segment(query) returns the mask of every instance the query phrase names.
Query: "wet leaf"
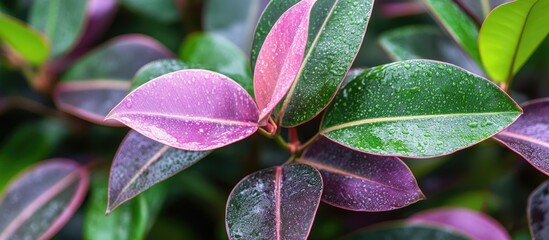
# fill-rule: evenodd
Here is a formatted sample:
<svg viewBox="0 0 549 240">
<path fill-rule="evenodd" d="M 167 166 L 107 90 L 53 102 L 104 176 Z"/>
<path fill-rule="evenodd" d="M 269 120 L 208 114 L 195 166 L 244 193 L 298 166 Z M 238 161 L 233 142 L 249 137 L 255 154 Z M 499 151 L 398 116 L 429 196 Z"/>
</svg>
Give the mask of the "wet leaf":
<svg viewBox="0 0 549 240">
<path fill-rule="evenodd" d="M 140 194 L 151 187 L 185 169 L 189 167 L 209 154 L 209 151 L 197 152 L 188 151 L 172 148 L 150 139 L 134 131 L 130 131 L 126 137 L 122 142 L 114 159 L 111 168 L 109 183 L 109 198 L 107 212 L 110 212 L 123 203 Z"/>
<path fill-rule="evenodd" d="M 159 22 L 166 23 L 176 22 L 180 18 L 180 14 L 176 5 L 175 0 L 156 0 L 152 1 L 148 0 L 120 0 L 121 4 L 133 11 L 137 12 L 137 13 Z"/>
<path fill-rule="evenodd" d="M 260 124 L 264 125 L 271 112 L 287 93 L 295 79 L 302 63 L 307 42 L 307 37 L 311 10 L 316 0 L 303 0 L 298 3 L 286 11 L 277 21 L 267 36 L 258 55 L 254 73 L 254 93 L 260 112 Z"/>
<path fill-rule="evenodd" d="M 227 231 L 230 239 L 306 239 L 312 225 L 320 199 L 322 191 L 322 180 L 320 174 L 312 167 L 302 164 L 292 164 L 263 170 L 252 174 L 240 181 L 230 194 L 227 204 L 226 219 Z"/>
<path fill-rule="evenodd" d="M 493 81 L 500 82 L 510 81 L 521 68 L 535 50 L 541 43 L 549 33 L 549 14 L 549 0 L 521 0 L 504 4 L 493 10 L 483 23 L 478 40 L 482 62 Z"/>
<path fill-rule="evenodd" d="M 50 51 L 49 44 L 45 38 L 40 33 L 24 23 L 7 15 L 0 13 L 0 25 L 2 26 L 0 29 L 0 46 L 5 44 L 18 55 L 30 63 L 37 65 L 43 64 L 47 59 Z"/>
<path fill-rule="evenodd" d="M 12 183 L 8 189 L 0 199 L 0 239 L 49 239 L 62 228 L 79 206 L 85 196 L 88 185 L 88 174 L 86 170 L 74 162 L 69 160 L 61 159 L 56 159 L 41 163 L 23 173 Z"/>
<path fill-rule="evenodd" d="M 254 69 L 256 64 L 257 58 L 258 55 L 267 35 L 271 30 L 274 25 L 283 13 L 300 1 L 301 0 L 270 0 L 259 20 L 256 28 L 252 45 L 251 60 L 252 69 Z"/>
<path fill-rule="evenodd" d="M 396 224 L 386 224 L 379 226 L 373 227 L 353 233 L 341 239 L 344 240 L 352 240 L 375 239 L 405 240 L 427 240 L 425 239 L 434 240 L 467 240 L 467 237 L 449 229 L 426 225 L 414 225 Z"/>
<path fill-rule="evenodd" d="M 106 173 L 101 172 L 96 174 L 92 177 L 91 192 L 87 210 L 84 221 L 84 239 L 121 240 L 145 239 L 147 233 L 154 222 L 167 193 L 166 185 L 158 185 L 127 203 L 108 215 L 104 212 L 107 206 L 108 190 L 108 179 Z"/>
<path fill-rule="evenodd" d="M 121 122 L 147 137 L 172 147 L 193 151 L 202 151 L 215 149 L 232 143 L 248 137 L 257 130 L 258 110 L 252 98 L 237 83 L 223 75 L 206 70 L 181 70 L 154 79 L 138 88 L 126 96 L 109 114 L 106 118 Z"/>
<path fill-rule="evenodd" d="M 161 76 L 168 73 L 186 69 L 190 68 L 189 66 L 181 61 L 173 59 L 164 59 L 151 62 L 142 67 L 135 75 L 134 79 L 132 80 L 131 85 L 129 91 L 135 90 L 136 88 L 153 79 Z"/>
<path fill-rule="evenodd" d="M 214 71 L 225 75 L 233 79 L 243 87 L 249 94 L 253 94 L 253 84 L 250 66 L 247 58 L 241 50 L 229 41 L 218 35 L 205 33 L 196 33 L 189 36 L 182 45 L 180 52 L 180 57 L 184 62 L 197 65 L 201 68 Z"/>
<path fill-rule="evenodd" d="M 205 2 L 205 5 L 203 9 L 203 28 L 208 32 L 218 34 L 229 40 L 247 53 L 251 50 L 251 41 L 259 18 L 269 1 L 270 0 L 235 0 L 231 1 L 223 0 L 210 0 Z"/>
<path fill-rule="evenodd" d="M 533 239 L 543 239 L 549 235 L 549 181 L 545 181 L 536 189 L 532 192 L 529 198 L 527 211 L 528 215 L 528 220 L 531 234 Z"/>
<path fill-rule="evenodd" d="M 344 209 L 356 211 L 386 211 L 401 208 L 425 198 L 418 186 L 409 168 L 399 159 L 395 157 L 387 157 L 371 155 L 360 152 L 344 147 L 325 138 L 320 138 L 307 148 L 298 162 L 313 166 L 321 173 L 324 185 L 322 200 L 327 203 Z"/>
<path fill-rule="evenodd" d="M 57 120 L 49 119 L 45 119 L 37 122 L 34 121 L 17 128 L 6 140 L 0 149 L 0 167 L 1 171 L 0 178 L 0 192 L 2 192 L 12 178 L 16 176 L 19 172 L 33 164 L 47 157 L 54 151 L 56 147 L 68 133 L 67 127 Z"/>
<path fill-rule="evenodd" d="M 482 71 L 474 61 L 454 42 L 436 27 L 426 25 L 424 26 L 410 26 L 398 28 L 385 33 L 380 37 L 379 42 L 384 51 L 388 54 L 391 59 L 395 61 L 400 61 L 414 59 L 431 59 L 451 63 L 464 68 L 478 75 L 483 75 Z"/>
<path fill-rule="evenodd" d="M 453 65 L 427 60 L 409 60 L 372 68 L 365 71 L 342 88 L 328 109 L 321 125 L 321 134 L 341 144 L 358 150 L 377 154 L 421 158 L 448 154 L 484 140 L 499 132 L 516 120 L 522 111 L 512 99 L 492 83 Z"/>
<path fill-rule="evenodd" d="M 477 41 L 479 33 L 479 29 L 473 20 L 466 13 L 462 11 L 456 3 L 451 0 L 424 0 L 429 10 L 437 21 L 447 30 L 450 35 L 473 59 L 476 63 L 480 64 L 481 62 Z"/>
<path fill-rule="evenodd" d="M 146 64 L 157 59 L 170 58 L 173 56 L 166 48 L 156 41 L 148 37 L 140 35 L 126 35 L 114 39 L 102 46 L 81 58 L 67 71 L 62 80 L 56 87 L 54 95 L 54 99 L 57 106 L 62 110 L 89 121 L 99 124 L 119 126 L 120 123 L 112 121 L 104 121 L 104 118 L 111 109 L 119 102 L 123 99 L 130 87 L 130 82 L 137 70 Z"/>
<path fill-rule="evenodd" d="M 479 212 L 477 212 L 462 208 L 441 208 L 443 209 L 438 209 L 421 212 L 413 215 L 407 220 L 408 223 L 415 224 L 420 224 L 431 225 L 439 227 L 444 227 L 461 233 L 475 240 L 507 240 L 511 239 L 509 235 L 500 223 L 499 223 L 491 217 Z"/>
<path fill-rule="evenodd" d="M 279 116 L 282 126 L 295 126 L 310 120 L 324 109 L 335 95 L 338 89 L 355 58 L 360 48 L 368 23 L 373 5 L 373 0 L 342 1 L 338 0 L 318 0 L 312 10 L 311 15 L 316 17 L 311 18 L 306 49 L 304 58 L 295 80 L 282 104 Z"/>
<path fill-rule="evenodd" d="M 545 98 L 526 103 L 522 106 L 524 113 L 517 121 L 503 131 L 496 135 L 494 138 L 524 158 L 537 169 L 547 175 L 549 175 L 549 98 Z"/>
<path fill-rule="evenodd" d="M 73 0 L 69 1 L 55 0 L 34 0 L 30 13 L 29 20 L 30 25 L 44 33 L 51 44 L 51 58 L 56 58 L 72 49 L 83 32 L 85 22 L 87 4 L 88 0 Z"/>
</svg>

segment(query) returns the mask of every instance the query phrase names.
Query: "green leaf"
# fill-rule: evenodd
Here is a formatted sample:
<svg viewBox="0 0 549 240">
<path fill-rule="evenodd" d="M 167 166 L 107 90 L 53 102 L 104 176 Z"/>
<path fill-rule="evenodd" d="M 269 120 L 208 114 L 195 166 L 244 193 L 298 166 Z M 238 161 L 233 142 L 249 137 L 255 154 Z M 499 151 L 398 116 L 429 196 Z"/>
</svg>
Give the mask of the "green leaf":
<svg viewBox="0 0 549 240">
<path fill-rule="evenodd" d="M 164 185 L 160 184 L 145 192 L 129 202 L 121 206 L 109 215 L 105 216 L 105 210 L 107 206 L 108 196 L 108 178 L 107 173 L 101 172 L 93 176 L 91 187 L 91 195 L 85 217 L 84 222 L 84 239 L 120 240 L 129 239 L 143 239 L 150 228 L 165 198 L 167 192 Z"/>
<path fill-rule="evenodd" d="M 372 227 L 366 230 L 358 231 L 342 239 L 347 240 L 377 239 L 404 240 L 423 240 L 427 239 L 432 240 L 465 240 L 470 239 L 465 236 L 455 231 L 446 228 L 427 225 L 420 225 L 416 224 L 412 225 L 396 224 L 388 224 L 377 227 Z"/>
<path fill-rule="evenodd" d="M 181 61 L 173 59 L 160 59 L 162 60 L 157 60 L 146 65 L 139 69 L 134 78 L 128 91 L 129 92 L 133 91 L 134 89 L 151 80 L 165 74 L 172 72 L 189 68 L 189 66 Z"/>
<path fill-rule="evenodd" d="M 0 29 L 0 44 L 4 43 L 12 49 L 23 58 L 32 64 L 39 65 L 46 61 L 49 53 L 49 46 L 47 41 L 40 33 L 26 25 L 26 24 L 12 17 L 0 13 L 0 25 L 2 26 Z"/>
<path fill-rule="evenodd" d="M 178 8 L 175 3 L 175 0 L 153 0 L 155 1 L 147 0 L 121 0 L 121 3 L 126 7 L 142 15 L 160 22 L 165 23 L 169 23 L 177 21 L 180 17 L 180 14 Z"/>
<path fill-rule="evenodd" d="M 408 26 L 399 28 L 383 33 L 379 40 L 380 45 L 384 51 L 388 54 L 391 59 L 395 61 L 400 61 L 414 59 L 431 59 L 451 63 L 464 68 L 476 74 L 483 74 L 482 70 L 478 66 L 462 49 L 437 27 L 427 25 L 417 26 Z"/>
<path fill-rule="evenodd" d="M 479 34 L 479 29 L 475 23 L 466 13 L 462 11 L 458 5 L 451 0 L 424 0 L 428 8 L 435 18 L 449 33 L 456 42 L 479 64 L 481 63 L 480 56 L 477 43 L 477 39 Z"/>
<path fill-rule="evenodd" d="M 494 135 L 515 121 L 521 113 L 521 110 L 512 99 L 492 83 L 453 65 L 429 60 L 409 60 L 372 68 L 365 71 L 342 88 L 328 109 L 321 125 L 321 134 L 339 143 L 358 150 L 378 154 L 420 158 L 444 155 L 475 144 Z"/>
<path fill-rule="evenodd" d="M 279 117 L 282 126 L 296 126 L 309 120 L 321 112 L 333 97 L 355 58 L 360 48 L 368 23 L 373 5 L 373 0 L 357 0 L 353 1 L 335 0 L 318 0 L 312 9 L 311 16 L 315 16 L 310 22 L 307 46 L 302 64 L 293 84 L 282 104 Z"/>
<path fill-rule="evenodd" d="M 20 127 L 11 134 L 0 148 L 0 167 L 2 174 L 0 174 L 0 192 L 2 192 L 10 180 L 14 177 L 21 171 L 32 164 L 48 157 L 48 156 L 68 133 L 67 127 L 62 123 L 55 120 L 46 119 L 39 122 L 31 122 Z"/>
<path fill-rule="evenodd" d="M 55 58 L 67 52 L 73 47 L 83 31 L 86 14 L 87 0 L 73 0 L 69 1 L 57 0 L 35 0 L 33 3 L 29 20 L 30 25 L 44 33 L 51 44 L 51 58 Z"/>
<path fill-rule="evenodd" d="M 252 45 L 251 58 L 251 62 L 252 68 L 255 68 L 255 64 L 260 50 L 267 35 L 278 19 L 283 13 L 298 2 L 301 0 L 271 0 L 265 9 L 258 22 L 255 33 L 254 38 Z"/>
<path fill-rule="evenodd" d="M 513 77 L 521 68 L 535 50 L 549 33 L 549 0 L 521 0 L 504 4 L 493 10 L 482 25 L 479 38 L 479 46 L 483 64 L 491 78 L 497 82 L 501 82 L 510 81 Z"/>
<path fill-rule="evenodd" d="M 203 68 L 223 74 L 233 79 L 243 87 L 249 94 L 253 96 L 253 85 L 251 71 L 248 60 L 242 51 L 232 43 L 221 36 L 209 33 L 196 33 L 189 36 L 184 42 L 180 50 L 180 58 L 185 62 L 191 64 L 196 64 Z"/>
</svg>

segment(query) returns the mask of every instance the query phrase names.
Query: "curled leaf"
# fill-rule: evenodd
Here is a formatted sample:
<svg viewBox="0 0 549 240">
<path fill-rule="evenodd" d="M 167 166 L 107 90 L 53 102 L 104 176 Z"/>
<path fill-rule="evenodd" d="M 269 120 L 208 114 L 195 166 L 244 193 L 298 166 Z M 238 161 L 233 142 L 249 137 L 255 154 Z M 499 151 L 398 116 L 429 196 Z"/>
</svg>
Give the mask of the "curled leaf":
<svg viewBox="0 0 549 240">
<path fill-rule="evenodd" d="M 341 208 L 356 211 L 386 211 L 401 208 L 425 198 L 408 167 L 399 159 L 395 157 L 374 156 L 344 147 L 325 138 L 320 138 L 307 148 L 298 162 L 315 167 L 322 175 L 324 186 L 322 201 Z"/>
<path fill-rule="evenodd" d="M 248 176 L 240 181 L 230 194 L 227 204 L 226 217 L 226 227 L 230 239 L 306 239 L 312 225 L 319 203 L 322 190 L 322 180 L 320 174 L 313 168 L 304 164 L 291 164 L 259 171 Z"/>
<path fill-rule="evenodd" d="M 258 127 L 258 110 L 253 100 L 246 91 L 235 82 L 224 75 L 205 70 L 183 70 L 164 75 L 142 85 L 126 96 L 109 114 L 106 119 L 119 121 L 140 133 L 152 139 L 172 147 L 193 151 L 202 151 L 216 149 L 245 138 L 254 133 Z"/>
<path fill-rule="evenodd" d="M 58 232 L 69 219 L 81 203 L 88 187 L 88 172 L 71 160 L 57 159 L 41 163 L 18 177 L 10 186 L 0 200 L 0 239 L 48 239 Z"/>
</svg>

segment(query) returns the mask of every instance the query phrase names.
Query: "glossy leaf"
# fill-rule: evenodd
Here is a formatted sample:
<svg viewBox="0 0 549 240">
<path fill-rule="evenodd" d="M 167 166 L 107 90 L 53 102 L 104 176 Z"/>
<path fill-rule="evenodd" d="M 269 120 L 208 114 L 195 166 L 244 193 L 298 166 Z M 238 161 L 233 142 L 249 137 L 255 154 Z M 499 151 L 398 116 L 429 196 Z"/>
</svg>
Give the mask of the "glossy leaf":
<svg viewBox="0 0 549 240">
<path fill-rule="evenodd" d="M 316 0 L 302 0 L 284 13 L 275 24 L 267 36 L 258 55 L 254 73 L 254 93 L 260 112 L 260 118 L 262 126 L 266 121 L 272 111 L 287 93 L 294 81 L 299 71 L 305 52 L 311 10 Z"/>
<path fill-rule="evenodd" d="M 301 66 L 294 82 L 282 104 L 279 117 L 282 126 L 295 126 L 310 120 L 324 109 L 335 95 L 338 89 L 355 58 L 360 48 L 366 30 L 373 6 L 373 0 L 358 0 L 352 1 L 330 0 L 318 0 L 311 13 L 312 17 L 309 29 L 306 52 Z"/>
<path fill-rule="evenodd" d="M 457 45 L 440 30 L 435 27 L 426 25 L 424 26 L 410 26 L 395 29 L 385 33 L 380 37 L 379 41 L 380 45 L 393 61 L 400 61 L 414 59 L 431 59 L 451 63 L 464 68 L 478 75 L 483 75 L 482 71 L 474 61 Z"/>
<path fill-rule="evenodd" d="M 257 130 L 258 110 L 252 98 L 237 83 L 223 75 L 205 70 L 181 70 L 154 79 L 138 88 L 126 96 L 109 114 L 106 118 L 121 122 L 147 137 L 172 147 L 194 151 L 200 151 L 216 149 L 248 137 Z"/>
<path fill-rule="evenodd" d="M 153 79 L 161 76 L 168 73 L 186 69 L 190 67 L 181 61 L 173 59 L 163 59 L 151 62 L 142 67 L 135 75 L 134 79 L 132 80 L 131 85 L 129 91 L 135 90 L 136 88 Z"/>
<path fill-rule="evenodd" d="M 257 57 L 264 42 L 268 34 L 271 30 L 274 25 L 281 16 L 281 15 L 301 0 L 270 0 L 259 20 L 256 27 L 253 41 L 252 45 L 251 58 L 251 62 L 252 68 L 255 68 Z"/>
<path fill-rule="evenodd" d="M 120 2 L 126 7 L 142 15 L 160 22 L 167 23 L 175 22 L 180 18 L 180 14 L 176 5 L 175 0 L 156 0 L 152 1 L 148 0 L 121 0 Z"/>
<path fill-rule="evenodd" d="M 130 87 L 130 82 L 137 70 L 146 64 L 152 61 L 165 58 L 171 58 L 173 55 L 158 42 L 148 37 L 140 35 L 128 35 L 116 38 L 83 57 L 72 66 L 63 77 L 63 79 L 56 87 L 54 95 L 54 99 L 57 106 L 62 110 L 87 120 L 98 124 L 113 125 L 117 126 L 121 124 L 113 121 L 104 122 L 104 118 L 111 109 L 119 102 L 123 99 Z"/>
<path fill-rule="evenodd" d="M 33 164 L 45 158 L 54 151 L 57 146 L 68 133 L 67 127 L 61 121 L 50 119 L 46 119 L 38 122 L 33 121 L 17 128 L 6 140 L 0 148 L 0 167 L 1 171 L 0 178 L 0 192 L 2 192 L 12 178 L 16 176 L 19 172 Z"/>
<path fill-rule="evenodd" d="M 12 17 L 0 13 L 0 25 L 2 26 L 0 29 L 0 44 L 4 43 L 18 55 L 27 61 L 32 64 L 39 65 L 43 63 L 47 60 L 50 51 L 49 44 L 45 38 L 37 31 L 28 26 L 24 23 Z"/>
<path fill-rule="evenodd" d="M 107 174 L 101 172 L 92 177 L 91 193 L 84 221 L 84 239 L 95 240 L 93 239 L 110 240 L 123 240 L 144 239 L 154 220 L 166 196 L 167 190 L 165 185 L 158 185 L 119 208 L 115 211 L 106 216 L 104 212 L 107 205 L 108 181 Z"/>
<path fill-rule="evenodd" d="M 270 0 L 235 0 L 231 1 L 223 0 L 210 0 L 205 2 L 205 5 L 203 9 L 203 28 L 208 32 L 218 34 L 224 37 L 242 49 L 244 52 L 249 53 L 251 46 L 251 40 L 258 20 L 261 14 Z"/>
<path fill-rule="evenodd" d="M 524 114 L 513 124 L 495 136 L 494 138 L 502 143 L 509 148 L 517 153 L 524 158 L 537 169 L 547 175 L 549 175 L 549 99 L 547 98 L 533 101 L 523 105 Z"/>
<path fill-rule="evenodd" d="M 82 33 L 84 28 L 87 5 L 88 0 L 73 0 L 69 1 L 55 0 L 34 0 L 30 14 L 29 21 L 30 25 L 44 33 L 51 44 L 51 56 L 49 57 L 55 58 L 65 53 L 73 48 L 76 42 Z"/>
<path fill-rule="evenodd" d="M 227 231 L 230 239 L 306 239 L 312 225 L 319 203 L 322 191 L 322 180 L 320 174 L 312 167 L 302 164 L 291 164 L 259 171 L 248 176 L 239 182 L 230 194 L 227 204 L 226 221 Z"/>
<path fill-rule="evenodd" d="M 479 47 L 483 65 L 492 79 L 497 82 L 501 82 L 510 81 L 513 77 L 521 68 L 535 50 L 549 33 L 549 14 L 549 0 L 523 0 L 519 1 L 514 1 L 500 6 L 492 11 L 483 23 L 479 37 Z"/>
<path fill-rule="evenodd" d="M 427 240 L 425 239 L 434 240 L 467 240 L 467 237 L 459 233 L 449 229 L 426 225 L 416 225 L 393 224 L 389 225 L 384 225 L 376 227 L 370 227 L 369 229 L 360 231 L 353 233 L 346 237 L 342 238 L 344 240 L 352 240 L 375 239 L 405 240 Z"/>
<path fill-rule="evenodd" d="M 527 211 L 528 215 L 528 220 L 531 234 L 534 239 L 543 239 L 549 235 L 549 181 L 546 181 L 537 188 L 532 192 L 528 200 L 528 207 Z"/>
<path fill-rule="evenodd" d="M 251 71 L 247 58 L 241 50 L 229 41 L 220 36 L 213 34 L 196 33 L 189 36 L 182 45 L 180 52 L 180 58 L 185 62 L 191 64 L 196 64 L 202 68 L 214 71 L 225 75 L 233 79 L 243 87 L 248 93 L 253 94 L 253 85 Z"/>
<path fill-rule="evenodd" d="M 130 131 L 126 137 L 122 142 L 112 163 L 109 181 L 109 198 L 107 210 L 108 213 L 123 203 L 143 192 L 158 183 L 189 167 L 209 154 L 209 151 L 197 152 L 188 151 L 172 148 L 150 139 L 134 131 Z"/>
<path fill-rule="evenodd" d="M 456 3 L 451 0 L 424 0 L 428 8 L 435 18 L 449 33 L 454 40 L 479 64 L 481 63 L 477 41 L 479 33 L 479 29 L 473 20 L 466 13 L 462 11 Z"/>
<path fill-rule="evenodd" d="M 379 154 L 420 158 L 447 154 L 472 145 L 484 140 L 499 132 L 516 120 L 522 111 L 512 99 L 493 84 L 460 68 L 445 63 L 426 60 L 409 60 L 372 68 L 365 71 L 342 88 L 328 109 L 321 125 L 321 134 L 339 143 L 361 151 Z"/>
<path fill-rule="evenodd" d="M 0 200 L 0 239 L 50 239 L 66 223 L 82 202 L 88 186 L 88 178 L 87 171 L 74 162 L 62 159 L 57 159 L 42 163 L 30 169 L 19 176 L 9 187 Z"/>
<path fill-rule="evenodd" d="M 298 161 L 314 167 L 321 173 L 324 185 L 322 200 L 327 203 L 341 208 L 356 211 L 386 211 L 401 208 L 425 198 L 418 186 L 409 168 L 399 159 L 395 157 L 387 157 L 371 155 L 349 149 L 324 138 L 319 138 L 306 150 Z"/>
<path fill-rule="evenodd" d="M 500 223 L 499 223 L 489 216 L 479 212 L 475 212 L 464 208 L 441 208 L 443 209 L 438 209 L 421 212 L 413 215 L 407 220 L 409 223 L 416 224 L 424 224 L 448 228 L 477 240 L 509 240 L 511 239 L 509 235 Z"/>
</svg>

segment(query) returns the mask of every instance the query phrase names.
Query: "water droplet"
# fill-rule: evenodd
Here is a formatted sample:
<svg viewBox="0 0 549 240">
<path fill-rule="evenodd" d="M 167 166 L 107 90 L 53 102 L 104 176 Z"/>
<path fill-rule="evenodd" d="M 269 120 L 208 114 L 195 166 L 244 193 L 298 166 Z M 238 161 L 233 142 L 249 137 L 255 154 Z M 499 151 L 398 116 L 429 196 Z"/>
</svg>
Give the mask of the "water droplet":
<svg viewBox="0 0 549 240">
<path fill-rule="evenodd" d="M 405 134 L 409 134 L 409 131 L 405 129 L 401 131 L 403 132 L 401 133 Z"/>
<path fill-rule="evenodd" d="M 467 124 L 470 128 L 474 128 L 478 127 L 478 123 L 476 122 L 472 122 Z"/>
</svg>

